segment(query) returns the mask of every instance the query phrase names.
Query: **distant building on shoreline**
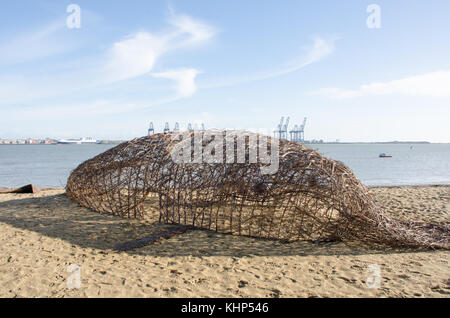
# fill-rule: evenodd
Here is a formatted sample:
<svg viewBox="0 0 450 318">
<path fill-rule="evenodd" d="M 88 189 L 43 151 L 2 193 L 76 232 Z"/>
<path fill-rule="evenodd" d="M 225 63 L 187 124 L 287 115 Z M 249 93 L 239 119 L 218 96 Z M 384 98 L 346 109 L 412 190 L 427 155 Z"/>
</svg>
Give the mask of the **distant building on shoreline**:
<svg viewBox="0 0 450 318">
<path fill-rule="evenodd" d="M 0 139 L 0 145 L 29 145 L 48 144 L 56 144 L 57 142 L 56 140 L 48 138 L 44 139 L 38 139 L 28 138 L 26 139 Z"/>
</svg>

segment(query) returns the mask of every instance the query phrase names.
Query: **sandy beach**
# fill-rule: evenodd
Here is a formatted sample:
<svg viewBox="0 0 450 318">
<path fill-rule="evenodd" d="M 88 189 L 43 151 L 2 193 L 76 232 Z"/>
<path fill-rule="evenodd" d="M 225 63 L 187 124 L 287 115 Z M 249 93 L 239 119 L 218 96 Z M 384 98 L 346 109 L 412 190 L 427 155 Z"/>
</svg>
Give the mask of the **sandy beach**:
<svg viewBox="0 0 450 318">
<path fill-rule="evenodd" d="M 35 194 L 0 194 L 0 297 L 450 297 L 450 253 L 444 250 L 426 251 L 391 249 L 368 249 L 356 243 L 324 243 L 298 242 L 289 244 L 272 241 L 218 234 L 206 231 L 191 231 L 145 247 L 125 252 L 111 251 L 116 244 L 145 237 L 165 227 L 154 220 L 133 221 L 96 213 L 80 206 L 66 197 L 63 189 L 48 189 Z M 435 186 L 419 187 L 405 186 L 401 187 L 375 187 L 370 190 L 376 200 L 392 217 L 405 220 L 446 223 L 450 222 L 450 186 Z M 67 282 L 72 274 L 69 270 L 72 263 L 80 268 L 81 288 L 69 288 Z M 374 268 L 380 271 L 379 287 L 370 284 Z"/>
</svg>

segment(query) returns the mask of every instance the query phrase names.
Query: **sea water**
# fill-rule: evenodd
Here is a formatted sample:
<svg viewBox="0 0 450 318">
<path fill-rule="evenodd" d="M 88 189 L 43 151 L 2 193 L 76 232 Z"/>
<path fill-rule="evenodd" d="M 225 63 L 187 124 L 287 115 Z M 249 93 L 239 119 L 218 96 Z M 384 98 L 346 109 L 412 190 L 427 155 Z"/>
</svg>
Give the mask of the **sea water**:
<svg viewBox="0 0 450 318">
<path fill-rule="evenodd" d="M 367 185 L 415 185 L 438 184 L 450 184 L 450 144 L 314 144 L 305 146 L 316 149 L 325 156 L 342 162 L 351 168 L 359 179 Z M 64 187 L 71 171 L 84 161 L 109 149 L 115 145 L 93 144 L 95 145 L 0 145 L 0 187 L 16 187 L 31 183 L 38 187 Z M 393 158 L 379 158 L 379 153 L 389 153 Z"/>
</svg>

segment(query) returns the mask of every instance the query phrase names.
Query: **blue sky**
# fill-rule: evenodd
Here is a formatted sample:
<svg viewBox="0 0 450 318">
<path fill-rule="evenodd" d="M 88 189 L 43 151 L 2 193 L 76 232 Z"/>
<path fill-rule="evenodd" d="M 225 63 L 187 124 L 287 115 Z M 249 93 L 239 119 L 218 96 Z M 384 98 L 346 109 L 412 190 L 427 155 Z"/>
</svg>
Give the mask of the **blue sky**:
<svg viewBox="0 0 450 318">
<path fill-rule="evenodd" d="M 2 3 L 0 15 L 0 138 L 74 138 L 89 136 L 100 139 L 127 139 L 144 135 L 151 120 L 159 131 L 166 121 L 186 127 L 187 123 L 205 123 L 208 128 L 230 128 L 272 131 L 278 123 L 281 116 L 291 116 L 291 126 L 308 117 L 305 138 L 348 141 L 426 140 L 434 142 L 450 142 L 450 35 L 450 1 L 361 1 L 300 1 L 236 0 L 218 1 L 124 1 L 76 0 L 30 1 L 19 0 Z M 67 7 L 73 3 L 81 7 L 81 24 L 79 28 L 67 28 Z M 368 28 L 366 21 L 370 14 L 366 8 L 371 4 L 379 4 L 381 28 Z"/>
</svg>

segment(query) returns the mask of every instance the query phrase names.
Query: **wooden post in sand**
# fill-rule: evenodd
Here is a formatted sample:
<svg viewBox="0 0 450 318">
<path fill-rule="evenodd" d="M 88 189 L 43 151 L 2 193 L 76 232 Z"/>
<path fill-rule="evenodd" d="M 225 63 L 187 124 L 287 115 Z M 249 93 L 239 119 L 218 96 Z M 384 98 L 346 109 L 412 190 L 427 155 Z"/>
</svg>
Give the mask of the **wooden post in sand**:
<svg viewBox="0 0 450 318">
<path fill-rule="evenodd" d="M 0 188 L 0 194 L 3 193 L 33 193 L 33 194 L 38 192 L 38 190 L 34 185 L 30 184 L 19 188 L 14 189 L 4 188 Z"/>
</svg>

